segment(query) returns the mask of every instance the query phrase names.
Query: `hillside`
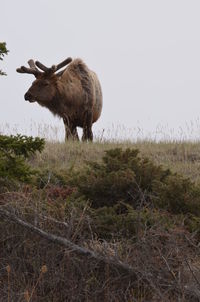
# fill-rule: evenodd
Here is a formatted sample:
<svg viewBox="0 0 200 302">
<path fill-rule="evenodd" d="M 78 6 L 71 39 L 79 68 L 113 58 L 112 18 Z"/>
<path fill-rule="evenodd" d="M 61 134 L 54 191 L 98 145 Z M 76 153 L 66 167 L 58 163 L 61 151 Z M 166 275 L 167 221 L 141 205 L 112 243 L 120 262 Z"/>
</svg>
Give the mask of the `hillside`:
<svg viewBox="0 0 200 302">
<path fill-rule="evenodd" d="M 0 252 L 1 256 L 0 275 L 0 301 L 146 301 L 200 301 L 200 258 L 199 251 L 200 229 L 200 143 L 178 142 L 158 143 L 143 141 L 133 144 L 128 142 L 120 143 L 55 143 L 47 142 L 43 151 L 29 157 L 28 164 L 36 171 L 29 181 L 12 181 L 1 178 L 0 205 Z"/>
<path fill-rule="evenodd" d="M 33 166 L 41 168 L 47 167 L 51 170 L 58 169 L 56 170 L 73 168 L 78 169 L 85 165 L 85 161 L 101 161 L 104 151 L 115 148 L 135 148 L 140 150 L 142 156 L 150 158 L 155 164 L 162 165 L 173 170 L 175 172 L 182 174 L 187 177 L 196 182 L 200 181 L 199 167 L 200 169 L 200 143 L 182 142 L 163 142 L 157 143 L 149 141 L 143 141 L 136 143 L 132 143 L 128 142 L 121 142 L 117 143 L 109 142 L 87 144 L 74 142 L 68 142 L 67 144 L 61 143 L 53 143 L 47 142 L 44 151 L 35 158 L 32 162 Z"/>
</svg>

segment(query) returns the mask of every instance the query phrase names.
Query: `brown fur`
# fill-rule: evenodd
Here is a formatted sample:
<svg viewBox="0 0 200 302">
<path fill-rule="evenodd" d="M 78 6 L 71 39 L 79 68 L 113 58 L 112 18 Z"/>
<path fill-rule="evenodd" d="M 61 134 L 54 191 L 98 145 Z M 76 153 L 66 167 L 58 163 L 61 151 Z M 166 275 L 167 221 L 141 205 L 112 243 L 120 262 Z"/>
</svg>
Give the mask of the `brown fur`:
<svg viewBox="0 0 200 302">
<path fill-rule="evenodd" d="M 63 118 L 66 132 L 66 140 L 70 138 L 78 139 L 77 127 L 83 127 L 83 140 L 93 140 L 92 128 L 92 124 L 97 121 L 101 114 L 102 106 L 102 93 L 99 81 L 96 75 L 93 71 L 89 70 L 85 63 L 80 59 L 74 59 L 64 70 L 58 73 L 49 73 L 44 72 L 38 75 L 30 88 L 25 95 L 25 99 L 31 102 L 37 101 L 42 106 L 47 107 L 53 114 Z"/>
</svg>

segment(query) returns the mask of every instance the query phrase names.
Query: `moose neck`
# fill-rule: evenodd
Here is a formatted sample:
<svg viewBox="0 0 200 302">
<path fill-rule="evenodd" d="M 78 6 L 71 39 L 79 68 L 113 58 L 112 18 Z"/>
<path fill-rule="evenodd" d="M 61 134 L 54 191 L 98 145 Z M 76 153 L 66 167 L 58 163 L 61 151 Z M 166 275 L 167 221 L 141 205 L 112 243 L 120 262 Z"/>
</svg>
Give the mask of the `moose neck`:
<svg viewBox="0 0 200 302">
<path fill-rule="evenodd" d="M 57 89 L 56 88 L 56 92 L 54 96 L 51 100 L 52 101 L 37 101 L 40 105 L 47 108 L 55 115 L 61 116 L 62 109 L 61 111 L 62 104 L 61 106 L 62 102 L 61 97 Z"/>
</svg>

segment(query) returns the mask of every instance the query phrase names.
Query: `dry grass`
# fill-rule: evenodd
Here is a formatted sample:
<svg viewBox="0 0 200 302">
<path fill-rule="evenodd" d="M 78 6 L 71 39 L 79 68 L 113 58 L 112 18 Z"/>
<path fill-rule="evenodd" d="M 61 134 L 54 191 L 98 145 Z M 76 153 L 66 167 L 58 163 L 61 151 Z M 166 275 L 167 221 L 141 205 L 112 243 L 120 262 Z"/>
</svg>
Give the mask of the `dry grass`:
<svg viewBox="0 0 200 302">
<path fill-rule="evenodd" d="M 15 124 L 0 124 L 0 133 L 5 134 L 12 134 L 21 133 L 27 135 L 37 136 L 45 138 L 47 142 L 44 152 L 32 161 L 33 165 L 41 168 L 54 169 L 65 169 L 78 168 L 82 167 L 87 160 L 97 161 L 101 160 L 105 150 L 116 147 L 125 148 L 138 148 L 142 155 L 146 156 L 152 159 L 156 164 L 160 164 L 171 169 L 175 172 L 180 173 L 196 182 L 200 181 L 199 171 L 200 163 L 200 143 L 197 139 L 200 132 L 200 120 L 184 124 L 184 128 L 179 127 L 176 131 L 168 126 L 158 125 L 153 132 L 144 131 L 140 126 L 130 129 L 127 128 L 122 125 L 111 125 L 110 128 L 104 129 L 95 133 L 95 143 L 84 143 L 72 142 L 63 143 L 64 137 L 64 128 L 61 120 L 57 120 L 57 126 L 42 122 L 38 124 L 33 121 L 29 121 L 28 126 L 22 126 Z"/>
<path fill-rule="evenodd" d="M 200 181 L 199 169 L 200 167 L 200 143 L 184 142 L 162 142 L 158 143 L 154 142 L 142 141 L 135 143 L 127 142 L 104 142 L 86 143 L 69 141 L 66 144 L 57 142 L 53 143 L 47 141 L 44 151 L 35 158 L 32 162 L 33 165 L 37 167 L 50 169 L 70 169 L 72 168 L 79 169 L 84 166 L 86 161 L 100 161 L 106 150 L 113 148 L 136 148 L 140 150 L 142 156 L 152 159 L 155 163 L 171 169 L 174 172 L 180 173 L 196 182 Z"/>
</svg>

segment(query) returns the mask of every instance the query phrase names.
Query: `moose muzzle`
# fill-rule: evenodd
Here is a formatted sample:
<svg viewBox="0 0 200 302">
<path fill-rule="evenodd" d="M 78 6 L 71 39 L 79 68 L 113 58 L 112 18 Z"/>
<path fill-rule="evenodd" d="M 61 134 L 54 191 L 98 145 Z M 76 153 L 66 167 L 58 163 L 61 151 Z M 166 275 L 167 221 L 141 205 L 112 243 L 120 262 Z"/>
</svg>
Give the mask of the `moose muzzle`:
<svg viewBox="0 0 200 302">
<path fill-rule="evenodd" d="M 24 96 L 25 100 L 31 102 L 35 102 L 35 100 L 34 100 L 32 95 L 29 91 L 27 92 L 26 92 Z"/>
</svg>

